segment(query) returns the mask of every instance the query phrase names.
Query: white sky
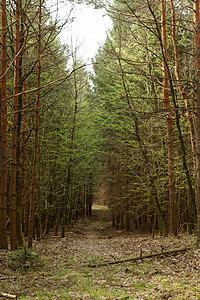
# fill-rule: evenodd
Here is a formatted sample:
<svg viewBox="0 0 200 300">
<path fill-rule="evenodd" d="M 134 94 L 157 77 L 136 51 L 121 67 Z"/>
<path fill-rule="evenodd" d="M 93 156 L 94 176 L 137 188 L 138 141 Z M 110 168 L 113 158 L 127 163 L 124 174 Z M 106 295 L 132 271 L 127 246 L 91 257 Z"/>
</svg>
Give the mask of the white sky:
<svg viewBox="0 0 200 300">
<path fill-rule="evenodd" d="M 110 18 L 106 15 L 106 11 L 103 9 L 94 9 L 92 5 L 76 4 L 75 3 L 71 16 L 75 18 L 71 25 L 67 24 L 65 28 L 60 35 L 61 41 L 66 44 L 71 45 L 71 40 L 72 38 L 73 48 L 78 46 L 78 53 L 77 58 L 82 57 L 85 62 L 89 63 L 91 59 L 95 56 L 100 45 L 104 42 L 106 38 L 106 31 L 112 27 L 112 22 Z M 60 1 L 59 7 L 58 14 L 61 19 L 66 17 L 69 13 L 70 9 L 70 5 L 64 5 Z M 51 3 L 55 1 L 51 0 Z"/>
</svg>

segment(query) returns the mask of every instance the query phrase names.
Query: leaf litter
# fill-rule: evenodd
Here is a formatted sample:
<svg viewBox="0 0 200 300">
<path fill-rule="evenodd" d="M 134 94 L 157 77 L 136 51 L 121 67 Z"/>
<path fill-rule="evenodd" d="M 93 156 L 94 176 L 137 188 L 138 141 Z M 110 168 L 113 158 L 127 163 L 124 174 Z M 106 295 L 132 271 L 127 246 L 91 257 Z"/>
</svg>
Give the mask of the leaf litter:
<svg viewBox="0 0 200 300">
<path fill-rule="evenodd" d="M 179 254 L 139 260 L 135 262 L 126 262 L 126 263 L 94 268 L 90 268 L 87 264 L 94 263 L 98 263 L 126 258 L 158 252 L 163 248 L 167 250 L 179 248 L 185 246 L 192 246 L 195 242 L 195 236 L 191 235 L 180 234 L 176 237 L 163 237 L 158 235 L 152 238 L 152 235 L 132 232 L 116 231 L 111 225 L 109 210 L 101 206 L 95 206 L 91 220 L 81 220 L 68 229 L 65 238 L 61 238 L 52 234 L 46 236 L 40 241 L 35 241 L 33 246 L 34 252 L 38 254 L 43 263 L 37 267 L 32 268 L 31 265 L 27 268 L 9 268 L 8 252 L 0 250 L 0 277 L 7 279 L 1 281 L 0 291 L 18 295 L 18 299 L 117 299 L 200 299 L 200 249 L 194 247 L 193 249 Z"/>
</svg>

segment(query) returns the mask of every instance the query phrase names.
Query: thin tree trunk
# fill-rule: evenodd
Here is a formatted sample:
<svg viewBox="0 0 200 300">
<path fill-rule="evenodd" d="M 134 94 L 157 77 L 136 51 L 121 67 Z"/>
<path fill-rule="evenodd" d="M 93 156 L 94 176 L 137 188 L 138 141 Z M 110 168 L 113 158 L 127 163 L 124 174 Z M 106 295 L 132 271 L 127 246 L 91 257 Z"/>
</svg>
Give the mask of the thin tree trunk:
<svg viewBox="0 0 200 300">
<path fill-rule="evenodd" d="M 200 241 L 200 23 L 199 4 L 199 0 L 194 0 L 194 19 L 195 33 L 194 37 L 195 55 L 195 82 L 196 86 L 195 97 L 195 117 L 196 149 L 196 177 L 195 175 L 196 181 L 196 196 L 197 218 L 197 242 L 199 245 Z"/>
<path fill-rule="evenodd" d="M 70 211 L 71 207 L 71 202 L 70 204 L 71 198 L 70 190 L 71 180 L 71 173 L 73 165 L 73 159 L 74 161 L 73 154 L 73 150 L 74 142 L 76 127 L 76 123 L 78 108 L 78 94 L 77 83 L 76 72 L 74 72 L 74 83 L 74 106 L 73 125 L 70 138 L 69 145 L 69 150 L 70 156 L 67 173 L 66 184 L 66 193 L 64 197 L 63 198 L 63 217 L 62 230 L 61 237 L 64 237 L 65 235 L 65 227 L 68 214 L 68 206 Z M 76 66 L 76 61 L 73 55 L 73 60 L 75 68 Z"/>
<path fill-rule="evenodd" d="M 29 197 L 25 197 L 26 189 L 25 190 L 26 184 L 26 148 L 27 130 L 28 116 L 26 107 L 28 102 L 27 101 L 27 94 L 25 93 L 24 95 L 23 112 L 24 117 L 23 122 L 23 137 L 22 156 L 22 173 L 21 192 L 22 198 L 21 205 L 22 217 L 24 224 L 24 236 L 27 237 L 28 235 L 28 219 L 27 215 L 29 210 L 29 200 L 28 202 Z M 25 79 L 23 86 L 23 90 L 26 91 L 27 89 L 27 82 Z M 24 59 L 26 62 L 26 53 L 24 50 Z M 26 69 L 24 69 L 24 76 L 26 76 Z"/>
<path fill-rule="evenodd" d="M 187 118 L 189 126 L 191 143 L 193 154 L 195 157 L 196 150 L 195 131 L 194 124 L 190 109 L 190 104 L 186 93 L 184 90 L 182 83 L 180 74 L 179 61 L 179 57 L 177 44 L 176 37 L 176 25 L 175 12 L 173 2 L 173 0 L 170 0 L 172 19 L 172 37 L 174 49 L 175 63 L 175 73 L 179 90 L 179 91 L 185 102 L 186 110 L 187 108 Z M 196 219 L 196 208 L 194 191 L 192 187 L 192 184 L 188 170 L 186 170 L 186 175 L 189 189 L 190 197 L 193 207 L 195 217 Z M 194 170 L 196 170 L 196 161 L 195 159 L 193 160 Z M 185 160 L 185 165 L 186 163 L 186 158 Z M 185 154 L 185 150 L 184 148 L 184 152 Z"/>
<path fill-rule="evenodd" d="M 16 160 L 17 164 L 16 169 L 16 184 L 17 188 L 16 193 L 16 225 L 17 239 L 18 247 L 22 247 L 23 243 L 22 226 L 21 202 L 22 197 L 21 188 L 21 176 L 20 172 L 21 164 L 20 157 L 21 159 L 21 132 L 22 112 L 23 105 L 22 102 L 23 100 L 22 95 L 19 95 L 18 100 L 18 111 L 17 132 L 17 139 Z M 23 51 L 21 51 L 19 57 L 19 92 L 23 91 L 22 90 L 22 73 Z M 24 25 L 22 21 L 21 23 L 20 38 L 20 48 L 23 47 L 24 41 Z M 20 8 L 21 6 L 21 0 L 20 1 Z"/>
<path fill-rule="evenodd" d="M 33 233 L 34 210 L 35 194 L 36 180 L 36 176 L 38 149 L 38 140 L 39 120 L 39 110 L 40 90 L 40 85 L 41 65 L 41 0 L 39 0 L 39 13 L 38 34 L 38 71 L 37 86 L 37 90 L 35 106 L 35 132 L 34 153 L 33 168 L 32 181 L 32 185 L 31 196 L 30 205 L 29 226 L 28 243 L 28 247 L 31 248 L 32 247 Z"/>
<path fill-rule="evenodd" d="M 186 93 L 184 90 L 182 83 L 180 74 L 179 61 L 179 57 L 177 44 L 176 35 L 176 24 L 175 13 L 174 9 L 173 0 L 170 0 L 171 7 L 172 21 L 172 37 L 174 49 L 175 63 L 175 73 L 179 90 L 179 91 L 185 102 L 185 106 L 187 110 L 187 117 L 190 130 L 190 132 L 191 144 L 193 153 L 196 153 L 195 133 L 194 125 L 192 115 L 191 116 L 190 104 Z"/>
<path fill-rule="evenodd" d="M 6 100 L 7 96 L 6 75 L 1 78 L 1 181 L 0 204 L 0 249 L 8 249 L 7 240 L 6 217 L 6 209 L 7 187 L 7 102 Z M 7 48 L 6 37 L 7 33 L 6 22 L 6 0 L 2 0 L 1 5 L 1 75 L 6 73 Z"/>
<path fill-rule="evenodd" d="M 16 228 L 16 173 L 17 167 L 16 169 L 17 163 L 16 155 L 17 149 L 17 133 L 18 111 L 18 98 L 17 94 L 19 93 L 19 55 L 16 55 L 19 53 L 20 47 L 20 0 L 17 0 L 16 4 L 15 19 L 15 57 L 16 57 L 14 65 L 14 89 L 13 110 L 13 114 L 12 135 L 12 139 L 11 162 L 11 175 L 10 198 L 10 232 L 11 250 L 16 250 L 18 247 L 17 243 Z"/>
<path fill-rule="evenodd" d="M 167 135 L 168 157 L 168 167 L 169 189 L 169 194 L 170 216 L 170 233 L 176 235 L 177 235 L 177 214 L 176 201 L 175 190 L 174 169 L 174 165 L 173 142 L 173 117 L 171 116 L 170 109 L 170 105 L 168 85 L 168 73 L 166 64 L 167 58 L 167 45 L 166 22 L 166 18 L 165 14 L 166 6 L 165 0 L 161 0 L 161 17 L 162 37 L 163 51 L 164 55 L 163 62 L 163 93 L 164 105 L 169 114 L 168 118 L 167 119 Z"/>
</svg>

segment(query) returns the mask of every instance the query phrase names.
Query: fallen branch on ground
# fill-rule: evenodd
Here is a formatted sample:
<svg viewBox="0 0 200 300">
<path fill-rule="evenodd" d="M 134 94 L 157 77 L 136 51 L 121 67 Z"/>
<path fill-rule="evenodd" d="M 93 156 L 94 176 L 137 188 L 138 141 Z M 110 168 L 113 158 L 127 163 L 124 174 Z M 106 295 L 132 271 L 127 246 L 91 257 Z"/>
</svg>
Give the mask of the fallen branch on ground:
<svg viewBox="0 0 200 300">
<path fill-rule="evenodd" d="M 92 267 L 97 267 L 109 265 L 114 264 L 118 264 L 126 262 L 136 261 L 142 259 L 155 257 L 167 255 L 170 255 L 179 254 L 177 253 L 187 251 L 193 248 L 191 247 L 181 247 L 183 248 L 174 249 L 160 252 L 156 253 L 153 253 L 145 255 L 142 256 L 142 255 L 134 257 L 132 257 L 125 259 L 112 261 L 104 262 L 105 263 L 90 264 L 87 266 Z"/>
<path fill-rule="evenodd" d="M 6 293 L 0 292 L 0 299 L 2 297 L 6 298 L 17 299 L 17 296 L 15 295 L 10 294 Z"/>
<path fill-rule="evenodd" d="M 15 276 L 10 276 L 8 277 L 0 277 L 0 280 L 5 280 L 9 279 L 9 280 L 18 278 Z"/>
</svg>

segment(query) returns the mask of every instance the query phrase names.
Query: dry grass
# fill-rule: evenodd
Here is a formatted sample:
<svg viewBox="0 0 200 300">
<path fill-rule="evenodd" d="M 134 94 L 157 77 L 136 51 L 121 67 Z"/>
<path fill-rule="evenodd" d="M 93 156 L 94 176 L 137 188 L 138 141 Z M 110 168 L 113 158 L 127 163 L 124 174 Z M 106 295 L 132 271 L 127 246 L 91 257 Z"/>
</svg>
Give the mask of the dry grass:
<svg viewBox="0 0 200 300">
<path fill-rule="evenodd" d="M 200 250 L 196 249 L 174 256 L 170 256 L 120 264 L 92 269 L 88 267 L 88 263 L 93 263 L 124 258 L 140 254 L 141 250 L 144 254 L 156 251 L 160 251 L 161 245 L 167 249 L 178 248 L 185 245 L 193 245 L 195 240 L 195 236 L 190 236 L 180 235 L 176 238 L 166 238 L 157 236 L 153 239 L 149 234 L 136 234 L 132 232 L 125 232 L 113 230 L 110 225 L 109 211 L 104 207 L 96 206 L 91 221 L 83 220 L 79 222 L 67 232 L 65 238 L 56 237 L 52 235 L 46 237 L 40 242 L 34 242 L 34 252 L 38 253 L 44 264 L 34 267 L 10 269 L 8 265 L 7 252 L 0 251 L 0 264 L 1 277 L 6 276 L 16 276 L 13 278 L 0 281 L 1 284 L 0 291 L 12 293 L 18 295 L 18 299 L 200 299 Z"/>
</svg>

